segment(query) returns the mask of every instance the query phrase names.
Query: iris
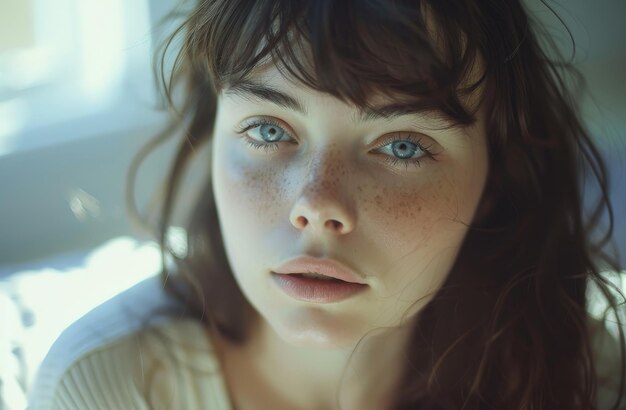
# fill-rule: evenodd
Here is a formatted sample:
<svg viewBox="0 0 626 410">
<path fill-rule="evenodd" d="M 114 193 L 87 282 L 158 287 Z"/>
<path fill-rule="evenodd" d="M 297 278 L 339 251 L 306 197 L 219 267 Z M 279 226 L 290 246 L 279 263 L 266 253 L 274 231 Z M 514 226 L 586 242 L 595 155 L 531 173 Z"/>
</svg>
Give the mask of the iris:
<svg viewBox="0 0 626 410">
<path fill-rule="evenodd" d="M 415 153 L 417 149 L 417 145 L 407 141 L 401 140 L 399 141 L 394 141 L 391 148 L 394 154 L 403 159 L 407 159 L 412 157 Z"/>
<path fill-rule="evenodd" d="M 264 140 L 268 142 L 272 142 L 279 141 L 282 137 L 285 131 L 283 129 L 272 124 L 265 124 L 260 126 L 259 133 Z"/>
</svg>

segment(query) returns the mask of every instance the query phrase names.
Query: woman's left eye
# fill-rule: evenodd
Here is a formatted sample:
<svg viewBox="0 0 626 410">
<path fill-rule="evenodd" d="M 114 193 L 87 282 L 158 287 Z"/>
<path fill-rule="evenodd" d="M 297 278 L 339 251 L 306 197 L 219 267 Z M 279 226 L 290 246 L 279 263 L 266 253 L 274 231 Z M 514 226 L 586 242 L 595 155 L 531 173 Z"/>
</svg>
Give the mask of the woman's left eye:
<svg viewBox="0 0 626 410">
<path fill-rule="evenodd" d="M 255 149 L 262 149 L 266 151 L 274 151 L 278 149 L 279 142 L 290 142 L 289 140 L 283 141 L 283 137 L 289 138 L 293 139 L 289 133 L 277 122 L 269 119 L 265 119 L 261 121 L 255 121 L 244 124 L 242 128 L 237 130 L 236 132 L 243 135 L 244 141 L 249 145 Z"/>
<path fill-rule="evenodd" d="M 413 165 L 417 167 L 421 166 L 421 161 L 425 158 L 436 160 L 436 154 L 432 151 L 430 146 L 426 146 L 422 143 L 422 139 L 410 134 L 405 135 L 397 134 L 377 146 L 378 150 L 389 155 L 384 155 L 385 161 L 389 163 L 393 166 L 403 166 L 407 169 L 409 165 Z"/>
</svg>

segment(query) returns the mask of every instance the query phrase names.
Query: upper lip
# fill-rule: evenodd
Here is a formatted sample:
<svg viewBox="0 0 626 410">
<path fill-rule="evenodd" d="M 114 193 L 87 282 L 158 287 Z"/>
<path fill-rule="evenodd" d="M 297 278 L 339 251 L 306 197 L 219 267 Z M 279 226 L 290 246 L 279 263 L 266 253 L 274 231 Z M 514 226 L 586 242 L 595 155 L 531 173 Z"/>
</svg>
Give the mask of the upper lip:
<svg viewBox="0 0 626 410">
<path fill-rule="evenodd" d="M 324 259 L 308 256 L 299 256 L 288 261 L 275 268 L 273 272 L 281 274 L 316 273 L 348 282 L 362 284 L 366 284 L 360 276 L 356 272 L 340 262 L 333 259 Z"/>
</svg>

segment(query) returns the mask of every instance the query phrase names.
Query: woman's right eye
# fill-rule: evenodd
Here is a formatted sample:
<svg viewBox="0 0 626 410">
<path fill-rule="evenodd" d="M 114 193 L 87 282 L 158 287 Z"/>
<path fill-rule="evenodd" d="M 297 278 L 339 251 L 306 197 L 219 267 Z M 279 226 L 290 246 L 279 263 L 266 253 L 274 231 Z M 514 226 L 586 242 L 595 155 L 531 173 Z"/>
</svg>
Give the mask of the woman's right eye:
<svg viewBox="0 0 626 410">
<path fill-rule="evenodd" d="M 290 134 L 278 123 L 274 121 L 265 119 L 251 122 L 246 124 L 239 130 L 236 131 L 242 135 L 245 142 L 254 149 L 262 149 L 266 151 L 277 150 L 279 142 L 290 142 L 282 140 L 285 137 L 291 138 Z"/>
</svg>

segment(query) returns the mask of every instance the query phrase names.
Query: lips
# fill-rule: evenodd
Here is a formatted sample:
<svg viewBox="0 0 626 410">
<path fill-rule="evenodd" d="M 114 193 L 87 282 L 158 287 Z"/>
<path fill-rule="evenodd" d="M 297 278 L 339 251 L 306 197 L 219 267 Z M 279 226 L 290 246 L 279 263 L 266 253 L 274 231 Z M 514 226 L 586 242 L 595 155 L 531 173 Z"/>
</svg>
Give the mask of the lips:
<svg viewBox="0 0 626 410">
<path fill-rule="evenodd" d="M 318 274 L 323 276 L 340 280 L 346 282 L 367 285 L 362 277 L 353 270 L 335 259 L 325 259 L 308 256 L 301 256 L 290 260 L 273 269 L 273 272 L 280 274 Z"/>
<path fill-rule="evenodd" d="M 369 287 L 368 285 L 348 282 L 336 279 L 329 279 L 325 280 L 310 278 L 297 274 L 280 274 L 272 273 L 271 277 L 274 284 L 279 288 L 287 295 L 296 300 L 304 302 L 315 303 L 337 303 L 364 293 Z"/>
<path fill-rule="evenodd" d="M 282 291 L 296 300 L 314 303 L 335 303 L 363 293 L 370 287 L 363 278 L 354 270 L 334 259 L 322 259 L 304 255 L 290 260 L 274 269 L 271 276 L 273 281 Z"/>
</svg>

